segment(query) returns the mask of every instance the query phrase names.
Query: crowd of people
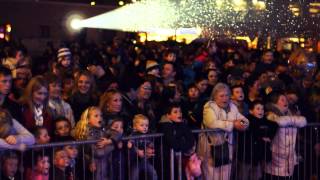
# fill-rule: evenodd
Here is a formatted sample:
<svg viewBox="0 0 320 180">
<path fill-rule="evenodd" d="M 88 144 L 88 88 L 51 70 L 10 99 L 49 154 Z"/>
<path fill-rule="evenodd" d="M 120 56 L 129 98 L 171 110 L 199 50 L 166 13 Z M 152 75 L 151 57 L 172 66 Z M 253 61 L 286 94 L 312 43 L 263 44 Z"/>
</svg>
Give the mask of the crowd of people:
<svg viewBox="0 0 320 180">
<path fill-rule="evenodd" d="M 170 149 L 182 153 L 183 178 L 188 180 L 197 179 L 219 180 L 240 179 L 300 179 L 297 167 L 299 156 L 297 149 L 298 129 L 305 127 L 309 123 L 319 123 L 320 111 L 320 58 L 318 54 L 298 49 L 291 51 L 251 50 L 241 44 L 215 41 L 196 41 L 188 45 L 170 41 L 160 42 L 133 43 L 132 39 L 115 37 L 112 41 L 98 44 L 87 44 L 75 42 L 62 43 L 60 47 L 54 47 L 52 43 L 48 43 L 41 56 L 31 57 L 24 45 L 11 42 L 0 42 L 0 131 L 1 179 L 77 179 L 170 179 Z M 77 145 L 68 145 L 57 148 L 44 148 L 28 149 L 29 145 L 82 140 L 100 140 L 94 145 L 85 145 L 82 152 Z M 305 162 L 309 165 L 320 160 L 320 140 L 318 136 L 306 137 L 311 145 L 310 155 L 314 162 Z M 157 132 L 163 133 L 163 144 L 152 138 L 141 138 L 125 141 L 121 138 L 125 136 L 131 137 L 148 135 Z M 193 129 L 210 129 L 211 131 L 197 135 L 191 134 Z M 311 170 L 305 177 L 310 177 L 320 172 Z"/>
</svg>

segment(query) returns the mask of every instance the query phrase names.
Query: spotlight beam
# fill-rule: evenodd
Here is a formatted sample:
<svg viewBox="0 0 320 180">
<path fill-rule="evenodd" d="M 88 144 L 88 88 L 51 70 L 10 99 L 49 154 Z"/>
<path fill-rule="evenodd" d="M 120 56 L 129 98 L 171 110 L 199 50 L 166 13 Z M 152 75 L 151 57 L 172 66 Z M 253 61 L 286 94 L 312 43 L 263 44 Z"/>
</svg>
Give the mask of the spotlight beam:
<svg viewBox="0 0 320 180">
<path fill-rule="evenodd" d="M 153 32 L 159 30 L 159 29 L 163 31 L 175 29 L 174 25 L 177 20 L 173 17 L 177 17 L 175 10 L 172 6 L 173 4 L 168 1 L 158 0 L 154 0 L 150 1 L 140 1 L 132 4 L 128 4 L 115 10 L 106 13 L 87 19 L 81 21 L 82 27 L 93 28 L 97 28 L 117 30 L 125 31 L 142 32 Z"/>
</svg>

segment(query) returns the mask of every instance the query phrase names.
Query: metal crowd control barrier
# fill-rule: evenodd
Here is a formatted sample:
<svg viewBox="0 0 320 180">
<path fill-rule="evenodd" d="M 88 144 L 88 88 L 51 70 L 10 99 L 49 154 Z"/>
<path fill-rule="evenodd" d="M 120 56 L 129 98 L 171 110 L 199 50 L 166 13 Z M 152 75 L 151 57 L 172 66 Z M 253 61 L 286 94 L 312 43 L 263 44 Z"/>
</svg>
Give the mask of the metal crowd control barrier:
<svg viewBox="0 0 320 180">
<path fill-rule="evenodd" d="M 29 151 L 22 153 L 19 159 L 21 165 L 19 168 L 21 179 L 28 179 L 26 173 L 30 169 L 32 173 L 34 168 L 38 165 L 34 158 L 37 154 L 41 154 L 50 156 L 50 179 L 54 179 L 63 180 L 55 176 L 56 170 L 53 164 L 55 157 L 55 152 L 62 147 L 69 146 L 76 146 L 78 150 L 78 157 L 73 160 L 77 163 L 71 171 L 74 175 L 70 178 L 75 180 L 96 179 L 104 174 L 110 179 L 115 180 L 158 179 L 164 180 L 164 168 L 170 168 L 169 175 L 170 180 L 181 180 L 183 176 L 184 170 L 182 166 L 182 153 L 175 152 L 171 149 L 169 153 L 169 164 L 164 164 L 164 149 L 163 134 L 159 133 L 155 134 L 149 134 L 138 136 L 130 136 L 122 138 L 122 149 L 119 150 L 120 144 L 115 144 L 116 148 L 111 151 L 105 162 L 99 160 L 100 164 L 95 164 L 95 167 L 90 167 L 97 156 L 93 149 L 98 140 L 78 141 L 53 143 L 41 145 L 35 145 L 28 147 Z M 320 152 L 316 151 L 316 144 L 320 145 L 320 136 L 319 138 L 320 123 L 309 124 L 306 127 L 299 129 L 295 141 L 297 146 L 293 147 L 297 155 L 296 162 L 289 162 L 288 156 L 288 163 L 296 163 L 292 179 L 297 180 L 316 180 L 320 178 L 320 169 L 319 165 L 320 159 Z M 230 180 L 240 180 L 244 179 L 249 180 L 261 179 L 264 180 L 268 179 L 264 176 L 263 177 L 265 165 L 263 162 L 256 162 L 253 157 L 255 153 L 253 137 L 246 137 L 244 132 L 244 139 L 249 142 L 241 142 L 244 144 L 239 144 L 239 134 L 234 132 L 234 140 L 232 145 L 234 150 L 231 165 Z M 138 150 L 143 150 L 145 153 L 149 147 L 155 149 L 154 156 L 152 155 L 147 158 L 138 154 Z M 196 138 L 201 133 L 207 134 L 216 130 L 205 129 L 203 130 L 192 130 Z M 136 143 L 140 143 L 144 147 L 135 147 L 131 149 L 127 148 L 128 142 Z M 284 142 L 288 142 L 289 146 L 293 144 L 293 138 L 287 140 L 285 136 Z M 106 172 L 95 173 L 98 169 L 107 168 Z M 287 136 L 292 135 L 293 131 L 288 131 Z M 266 150 L 264 155 L 263 160 L 267 159 Z M 2 170 L 2 163 L 0 163 L 1 168 Z M 282 171 L 279 168 L 277 171 Z M 265 149 L 268 147 L 262 147 Z M 222 180 L 222 178 L 217 179 Z"/>
</svg>

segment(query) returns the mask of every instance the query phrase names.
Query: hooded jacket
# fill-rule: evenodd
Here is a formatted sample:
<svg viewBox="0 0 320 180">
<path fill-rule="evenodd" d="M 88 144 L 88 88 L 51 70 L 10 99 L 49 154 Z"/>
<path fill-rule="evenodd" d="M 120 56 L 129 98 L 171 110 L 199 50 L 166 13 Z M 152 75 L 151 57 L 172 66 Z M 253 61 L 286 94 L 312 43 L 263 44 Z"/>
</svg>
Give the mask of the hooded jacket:
<svg viewBox="0 0 320 180">
<path fill-rule="evenodd" d="M 294 167 L 297 163 L 297 158 L 295 150 L 296 142 L 296 138 L 298 130 L 297 129 L 305 126 L 307 122 L 305 117 L 301 116 L 292 115 L 290 111 L 286 113 L 281 112 L 275 104 L 271 104 L 267 113 L 267 119 L 274 122 L 278 124 L 279 128 L 275 136 L 272 141 L 271 147 L 272 155 L 272 161 L 266 164 L 265 168 L 265 172 L 272 175 L 277 176 L 292 176 L 294 171 Z"/>
</svg>

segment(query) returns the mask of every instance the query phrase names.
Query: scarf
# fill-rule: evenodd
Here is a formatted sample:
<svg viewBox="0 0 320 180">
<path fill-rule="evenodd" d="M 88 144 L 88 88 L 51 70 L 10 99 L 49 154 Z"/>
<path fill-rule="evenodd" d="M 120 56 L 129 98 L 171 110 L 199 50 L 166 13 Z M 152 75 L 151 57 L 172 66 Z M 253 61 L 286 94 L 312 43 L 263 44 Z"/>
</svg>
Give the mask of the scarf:
<svg viewBox="0 0 320 180">
<path fill-rule="evenodd" d="M 35 124 L 37 126 L 43 126 L 44 122 L 43 124 L 44 120 L 43 115 L 43 105 L 42 105 L 38 107 L 34 106 L 34 112 L 33 110 L 34 114 Z"/>
</svg>

